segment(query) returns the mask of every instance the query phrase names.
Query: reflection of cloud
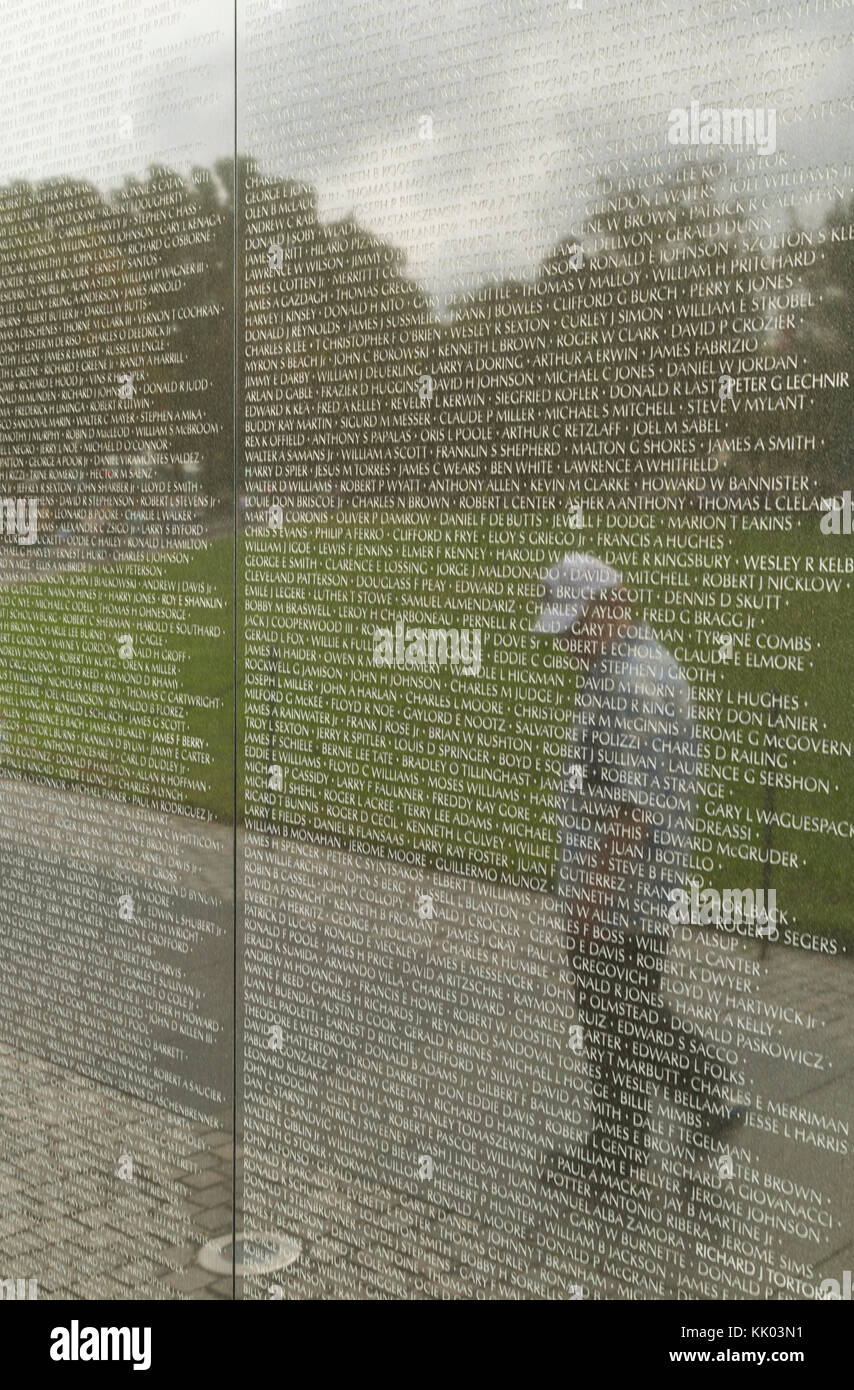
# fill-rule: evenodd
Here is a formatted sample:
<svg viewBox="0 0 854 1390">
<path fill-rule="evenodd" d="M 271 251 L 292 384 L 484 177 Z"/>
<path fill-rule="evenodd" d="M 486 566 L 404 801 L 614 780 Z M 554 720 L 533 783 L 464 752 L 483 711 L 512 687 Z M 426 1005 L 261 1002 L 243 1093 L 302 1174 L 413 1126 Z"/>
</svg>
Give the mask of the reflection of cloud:
<svg viewBox="0 0 854 1390">
<path fill-rule="evenodd" d="M 155 0 L 122 0 L 118 7 L 100 0 L 84 0 L 70 12 L 46 0 L 16 0 L 0 9 L 0 41 L 5 57 L 2 157 L 0 179 L 46 177 L 61 174 L 88 177 L 103 185 L 120 183 L 128 173 L 143 174 L 151 163 L 161 162 L 185 169 L 198 162 L 208 163 L 230 150 L 233 142 L 233 0 L 184 0 L 170 12 Z"/>
<path fill-rule="evenodd" d="M 486 275 L 524 274 L 559 237 L 576 228 L 610 156 L 622 158 L 630 174 L 666 145 L 667 112 L 694 99 L 714 105 L 776 106 L 781 178 L 841 162 L 852 138 L 852 115 L 844 107 L 851 53 L 842 17 L 788 14 L 784 31 L 762 0 L 748 14 L 700 25 L 691 0 L 663 0 L 658 9 L 589 0 L 581 11 L 546 0 L 524 0 L 494 12 L 457 0 L 331 0 L 248 0 L 241 6 L 240 149 L 257 154 L 263 169 L 317 185 L 322 215 L 330 220 L 351 213 L 372 231 L 406 249 L 410 272 L 441 297 Z M 112 183 L 158 159 L 180 168 L 214 159 L 233 148 L 233 0 L 187 0 L 163 20 L 156 0 L 122 5 L 117 21 L 104 0 L 88 0 L 63 24 L 61 8 L 42 0 L 20 0 L 0 14 L 0 35 L 11 58 L 12 94 L 4 113 L 14 150 L 0 176 L 73 172 Z M 133 136 L 120 140 L 114 132 L 123 114 L 132 118 Z M 811 206 L 814 216 L 828 199 L 819 183 Z M 795 185 L 793 202 L 806 204 L 809 183 Z M 425 115 L 432 117 L 433 140 L 420 138 Z"/>
<path fill-rule="evenodd" d="M 511 17 L 447 0 L 400 6 L 390 0 L 324 0 L 289 14 L 287 27 L 263 25 L 247 37 L 246 83 L 276 67 L 281 72 L 282 142 L 260 156 L 264 170 L 283 169 L 318 186 L 322 215 L 332 218 L 351 210 L 372 230 L 407 249 L 410 271 L 439 294 L 482 274 L 524 273 L 551 244 L 577 224 L 609 153 L 619 153 L 632 173 L 650 151 L 664 150 L 668 110 L 693 98 L 715 105 L 779 106 L 780 171 L 840 162 L 851 137 L 850 115 L 806 115 L 810 101 L 839 99 L 846 91 L 845 53 L 822 52 L 818 39 L 843 22 L 827 16 L 788 17 L 785 33 L 770 23 L 767 7 L 758 0 L 753 14 L 702 26 L 691 6 L 667 0 L 653 16 L 645 6 L 589 4 L 582 12 L 539 0 L 520 0 Z M 269 110 L 243 122 L 243 147 L 253 149 L 253 128 L 269 136 Z M 418 115 L 432 113 L 435 139 L 426 149 L 418 141 Z"/>
</svg>

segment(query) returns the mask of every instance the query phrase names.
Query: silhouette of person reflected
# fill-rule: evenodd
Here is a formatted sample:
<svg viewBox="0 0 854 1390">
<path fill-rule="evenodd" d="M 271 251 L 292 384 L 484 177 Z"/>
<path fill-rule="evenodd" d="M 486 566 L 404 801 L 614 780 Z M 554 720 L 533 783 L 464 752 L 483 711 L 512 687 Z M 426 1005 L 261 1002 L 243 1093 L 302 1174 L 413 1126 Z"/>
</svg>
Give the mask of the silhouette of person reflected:
<svg viewBox="0 0 854 1390">
<path fill-rule="evenodd" d="M 548 1154 L 544 1176 L 553 1182 L 639 1176 L 648 1160 L 652 1103 L 656 1089 L 689 1112 L 692 1145 L 713 1151 L 746 1120 L 746 1109 L 723 1101 L 733 1076 L 693 1026 L 677 1017 L 660 992 L 671 932 L 667 912 L 668 891 L 689 881 L 701 748 L 690 687 L 677 663 L 648 626 L 635 622 L 618 572 L 592 556 L 574 553 L 546 572 L 543 608 L 532 630 L 576 658 L 581 673 L 569 747 L 558 795 L 559 863 L 557 890 L 564 916 L 591 1090 L 591 1124 L 587 1142 L 578 1152 Z"/>
</svg>

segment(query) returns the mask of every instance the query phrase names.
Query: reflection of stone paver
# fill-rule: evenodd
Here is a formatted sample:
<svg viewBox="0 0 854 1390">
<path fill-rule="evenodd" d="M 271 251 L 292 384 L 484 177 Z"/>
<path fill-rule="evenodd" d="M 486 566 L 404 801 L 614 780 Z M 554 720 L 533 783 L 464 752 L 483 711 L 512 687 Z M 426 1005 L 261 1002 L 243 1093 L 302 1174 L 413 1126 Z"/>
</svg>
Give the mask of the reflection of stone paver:
<svg viewBox="0 0 854 1390">
<path fill-rule="evenodd" d="M 591 1204 L 583 1192 L 545 1192 L 538 1178 L 542 1151 L 584 1133 L 583 1062 L 565 1043 L 575 1010 L 558 917 L 551 898 L 409 865 L 247 835 L 245 850 L 253 875 L 283 912 L 278 959 L 295 970 L 300 948 L 289 944 L 289 928 L 306 928 L 323 964 L 334 966 L 333 983 L 292 975 L 287 985 L 249 980 L 243 1137 L 247 1153 L 246 1226 L 257 1238 L 290 1235 L 302 1242 L 302 1255 L 289 1269 L 245 1279 L 249 1297 L 568 1297 L 574 1285 L 587 1297 L 759 1297 L 756 1287 L 785 1298 L 810 1296 L 815 1280 L 852 1267 L 851 1181 L 837 1121 L 850 1117 L 854 1045 L 851 961 L 776 947 L 761 961 L 756 943 L 690 936 L 672 953 L 668 986 L 683 1013 L 696 1012 L 704 1029 L 715 983 L 703 968 L 749 985 L 710 1016 L 733 1030 L 747 1096 L 764 1098 L 732 1150 L 734 1180 L 720 1180 L 710 1157 L 691 1175 L 668 1154 L 683 1116 L 659 1104 L 655 1155 L 645 1182 Z M 7 1029 L 0 1055 L 0 1277 L 37 1278 L 43 1296 L 230 1298 L 231 1279 L 199 1268 L 200 1246 L 232 1229 L 231 1134 L 38 1059 Z M 37 874 L 39 856 L 59 846 L 77 864 L 78 827 L 92 821 L 95 799 L 85 792 L 63 792 L 6 781 L 4 791 L 26 836 L 17 841 L 5 818 L 1 870 Z M 117 807 L 98 848 L 100 872 L 150 877 L 149 811 Z M 183 881 L 231 903 L 231 830 L 212 825 L 213 848 Z M 291 1055 L 277 1060 L 254 1013 L 262 1001 L 281 1019 Z M 501 1077 L 511 1079 L 512 1102 L 486 1126 L 480 1100 Z M 341 915 L 364 931 L 363 960 L 376 966 L 374 982 L 358 974 Z M 802 1228 L 784 1209 L 796 1183 L 820 1217 Z M 478 1002 L 471 1026 L 487 1030 L 473 1055 L 457 1000 L 467 991 Z M 227 1003 L 231 982 L 201 961 L 200 979 Z M 528 1052 L 512 1050 L 511 1023 L 536 1037 Z M 761 1218 L 750 1218 L 748 1188 L 764 1194 Z M 419 1179 L 416 1163 L 424 1153 L 434 1161 L 433 1177 Z M 133 1158 L 133 1180 L 116 1176 L 122 1154 Z M 758 1230 L 763 1284 L 751 1274 Z M 356 1108 L 360 1104 L 380 1128 L 370 1133 Z M 327 1027 L 315 1036 L 302 1025 L 320 1019 Z M 381 1039 L 380 1064 L 367 1027 Z"/>
<path fill-rule="evenodd" d="M 220 1279 L 194 1264 L 201 1245 L 212 1235 L 231 1231 L 231 1152 L 230 1137 L 0 1044 L 0 1277 L 37 1279 L 41 1298 L 164 1298 L 178 1295 L 228 1297 Z M 210 1174 L 210 1181 L 200 1188 L 199 1175 Z"/>
<path fill-rule="evenodd" d="M 233 833 L 230 828 L 79 789 L 50 788 L 5 775 L 0 778 L 0 992 L 0 1037 L 24 1050 L 80 1070 L 124 1091 L 192 1105 L 230 1125 L 231 1037 L 233 1029 Z"/>
<path fill-rule="evenodd" d="M 121 794 L 101 792 L 80 787 L 53 787 L 26 780 L 4 770 L 0 778 L 4 813 L 0 825 L 0 843 L 7 840 L 36 858 L 47 852 L 60 851 L 68 864 L 93 865 L 113 872 L 119 867 L 140 880 L 150 878 L 215 894 L 230 904 L 233 885 L 233 828 L 129 802 Z M 171 837 L 178 841 L 189 832 L 205 837 L 204 852 L 182 856 L 189 866 L 178 874 L 163 856 Z"/>
<path fill-rule="evenodd" d="M 764 961 L 755 941 L 687 932 L 671 953 L 667 988 L 681 1011 L 725 1045 L 729 1029 L 751 1107 L 750 1124 L 731 1145 L 732 1179 L 720 1175 L 715 1152 L 688 1161 L 680 1148 L 685 1113 L 658 1103 L 653 1159 L 643 1182 L 601 1194 L 598 1206 L 582 1191 L 549 1191 L 540 1182 L 542 1153 L 550 1147 L 568 1148 L 585 1133 L 584 1062 L 565 1045 L 569 1024 L 576 1016 L 558 916 L 552 899 L 444 874 L 258 839 L 250 842 L 254 874 L 267 872 L 286 921 L 301 923 L 300 900 L 309 894 L 314 958 L 286 993 L 255 986 L 270 1013 L 278 999 L 292 1045 L 285 1067 L 266 1057 L 265 1081 L 247 1079 L 247 1220 L 303 1240 L 303 1256 L 281 1280 L 289 1297 L 563 1297 L 575 1285 L 588 1297 L 811 1298 L 816 1281 L 851 1242 L 852 1177 L 839 1148 L 851 1109 L 850 1073 L 854 1064 L 853 974 L 849 960 L 773 947 Z M 343 910 L 371 944 L 362 958 L 335 926 Z M 311 979 L 324 971 L 356 1012 L 329 1001 Z M 249 1004 L 246 1052 L 255 1064 L 265 1058 Z M 513 1100 L 490 1111 L 484 1097 L 511 1078 Z M 432 1155 L 433 1178 L 418 1180 L 418 1154 Z M 467 992 L 479 1001 L 476 1018 L 458 1007 Z M 363 960 L 378 962 L 376 986 L 360 970 Z M 321 1042 L 300 1044 L 301 1028 L 313 1027 Z M 288 952 L 287 930 L 281 948 L 293 968 L 300 941 Z M 429 918 L 418 915 L 419 894 L 432 900 Z M 267 1280 L 252 1279 L 247 1290 L 263 1297 Z M 513 1050 L 513 1030 L 533 1044 Z M 367 1025 L 383 1041 L 380 1060 Z M 471 1036 L 454 1024 L 472 1018 Z M 306 1079 L 302 1087 L 291 1079 L 295 1066 Z M 252 1114 L 264 1128 L 253 1136 Z"/>
<path fill-rule="evenodd" d="M 232 1230 L 230 1062 L 232 1022 L 233 830 L 74 788 L 49 788 L 4 775 L 1 785 L 4 812 L 0 826 L 0 887 L 3 892 L 0 1031 L 0 1277 L 36 1277 L 44 1297 L 231 1297 L 231 1282 L 193 1266 L 203 1242 Z M 146 983 L 160 959 L 170 973 L 158 982 L 168 987 L 178 967 L 193 1009 L 220 1023 L 221 1046 L 204 1046 L 139 1021 L 149 1013 Z M 132 932 L 117 919 L 115 905 L 120 891 L 130 891 L 143 927 Z M 72 968 L 51 975 L 49 992 L 40 962 L 61 947 Z M 169 1095 L 153 1068 L 179 1072 L 188 1086 Z M 85 916 L 65 891 L 69 882 L 85 885 Z M 122 949 L 132 940 L 142 944 L 142 967 L 127 962 Z M 186 955 L 168 950 L 182 935 L 195 943 Z M 117 1176 L 123 1154 L 133 1161 L 133 1178 Z M 183 1049 L 180 1067 L 164 1049 L 172 1040 Z M 225 1096 L 222 1106 L 207 1099 L 210 1084 Z M 121 1089 L 103 1083 L 113 1075 L 127 1078 Z M 208 1110 L 222 1129 L 193 1116 Z M 141 1090 L 157 1097 L 159 1105 L 135 1097 Z M 109 1003 L 113 1011 L 106 1023 L 98 1016 Z M 90 1019 L 101 1026 L 97 1036 L 88 1029 Z M 41 1058 L 61 1058 L 62 1067 Z"/>
</svg>

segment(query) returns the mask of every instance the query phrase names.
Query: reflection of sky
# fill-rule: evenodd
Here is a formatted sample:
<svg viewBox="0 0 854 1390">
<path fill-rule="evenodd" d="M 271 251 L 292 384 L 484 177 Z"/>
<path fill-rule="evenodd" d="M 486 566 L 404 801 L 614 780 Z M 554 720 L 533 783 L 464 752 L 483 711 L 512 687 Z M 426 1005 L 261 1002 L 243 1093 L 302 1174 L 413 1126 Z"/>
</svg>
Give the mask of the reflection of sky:
<svg viewBox="0 0 854 1390">
<path fill-rule="evenodd" d="M 234 16 L 232 0 L 81 0 L 72 7 L 63 0 L 5 0 L 0 7 L 0 42 L 4 56 L 4 98 L 0 126 L 0 179 L 44 177 L 61 173 L 89 177 L 103 184 L 120 183 L 127 172 L 142 174 L 155 161 L 186 169 L 225 155 L 233 148 L 233 48 Z"/>
<path fill-rule="evenodd" d="M 702 19 L 696 0 L 584 0 L 580 11 L 565 0 L 497 0 L 489 5 L 458 0 L 242 0 L 240 149 L 258 154 L 262 169 L 301 178 L 319 187 L 321 215 L 329 219 L 349 214 L 408 252 L 410 271 L 439 294 L 485 273 L 523 273 L 561 236 L 576 227 L 610 148 L 636 169 L 644 150 L 666 151 L 667 113 L 696 99 L 719 106 L 776 106 L 778 161 L 769 167 L 802 201 L 806 171 L 838 163 L 852 144 L 852 116 L 812 106 L 836 101 L 852 89 L 854 47 L 840 46 L 846 30 L 845 12 L 805 16 L 757 0 L 753 13 L 716 23 Z M 233 4 L 228 0 L 106 0 L 85 0 L 72 20 L 54 0 L 13 0 L 0 10 L 0 33 L 10 64 L 2 177 L 74 171 L 111 183 L 157 159 L 183 169 L 231 151 L 233 134 Z M 807 219 L 826 201 L 821 179 Z M 420 138 L 431 116 L 433 139 Z"/>
<path fill-rule="evenodd" d="M 794 18 L 795 5 L 780 10 L 756 0 L 755 15 L 717 25 L 701 16 L 697 0 L 583 0 L 584 10 L 571 9 L 571 0 L 498 0 L 492 4 L 446 0 L 282 0 L 284 12 L 256 23 L 248 40 L 243 87 L 249 89 L 256 73 L 276 66 L 284 77 L 277 97 L 291 108 L 290 158 L 261 153 L 264 171 L 284 167 L 319 188 L 321 213 L 326 219 L 353 213 L 359 221 L 408 250 L 410 271 L 438 293 L 448 292 L 454 275 L 478 277 L 486 271 L 521 273 L 578 223 L 597 178 L 591 169 L 612 147 L 635 168 L 640 147 L 666 151 L 667 114 L 695 98 L 716 105 L 773 105 L 779 109 L 778 149 L 785 160 L 779 172 L 838 162 L 852 145 L 850 116 L 784 122 L 783 113 L 851 91 L 854 47 L 821 54 L 816 41 L 850 27 L 845 16 Z M 260 149 L 254 133 L 270 135 L 263 119 L 254 126 L 248 115 L 242 124 L 242 149 Z M 433 141 L 420 140 L 419 122 L 425 114 L 433 117 Z M 281 118 L 276 147 L 286 147 Z"/>
</svg>

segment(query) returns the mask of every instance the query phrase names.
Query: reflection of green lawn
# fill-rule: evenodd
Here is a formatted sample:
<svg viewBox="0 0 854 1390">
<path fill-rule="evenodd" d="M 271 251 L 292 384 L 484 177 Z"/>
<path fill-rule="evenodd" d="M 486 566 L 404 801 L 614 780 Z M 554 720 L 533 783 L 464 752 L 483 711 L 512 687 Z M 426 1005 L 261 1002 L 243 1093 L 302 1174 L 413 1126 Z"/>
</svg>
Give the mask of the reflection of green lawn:
<svg viewBox="0 0 854 1390">
<path fill-rule="evenodd" d="M 644 552 L 589 523 L 582 536 L 557 530 L 546 516 L 507 527 L 471 513 L 446 524 L 431 514 L 395 515 L 306 525 L 298 537 L 251 540 L 248 548 L 274 561 L 264 572 L 265 598 L 284 622 L 275 636 L 278 692 L 274 733 L 275 758 L 284 768 L 284 785 L 272 808 L 275 820 L 333 832 L 345 839 L 423 849 L 432 857 L 500 873 L 503 868 L 547 880 L 554 861 L 554 790 L 573 702 L 574 678 L 563 661 L 528 635 L 543 561 L 580 546 L 607 559 L 633 547 L 638 568 L 658 568 L 664 551 L 651 532 Z M 815 738 L 848 738 L 851 728 L 850 593 L 842 575 L 839 594 L 781 594 L 780 609 L 753 614 L 754 631 L 803 635 L 813 644 L 801 672 L 748 669 L 735 641 L 739 664 L 717 668 L 709 658 L 728 621 L 718 599 L 692 605 L 693 620 L 665 639 L 695 655 L 697 685 L 722 695 L 705 701 L 707 722 L 729 693 L 780 690 L 816 721 Z M 37 670 L 12 673 L 5 662 L 3 699 L 10 745 L 7 762 L 85 782 L 87 741 L 92 767 L 98 767 L 97 741 L 104 717 L 81 709 L 74 729 L 80 752 L 76 769 L 63 760 L 52 695 L 69 678 L 50 638 L 86 592 L 91 613 L 78 631 L 97 639 L 100 575 L 94 572 L 19 587 L 18 595 L 33 623 Z M 779 908 L 797 917 L 800 929 L 847 931 L 852 855 L 847 840 L 776 829 L 775 846 L 799 857 L 799 868 L 774 868 Z M 231 813 L 231 637 L 216 640 L 175 639 L 188 653 L 181 677 L 183 690 L 222 695 L 219 711 L 190 710 L 187 731 L 208 740 L 210 792 L 186 797 L 228 819 Z M 398 617 L 423 626 L 483 630 L 481 674 L 467 677 L 449 670 L 409 674 L 372 665 L 373 627 L 392 626 Z M 820 790 L 781 786 L 775 794 L 778 812 L 840 817 L 854 812 L 847 760 L 810 751 L 788 752 L 787 774 L 820 779 Z M 790 533 L 737 532 L 726 537 L 727 569 L 744 574 L 746 555 L 842 556 L 849 538 L 823 537 L 810 517 Z M 268 639 L 252 640 L 262 652 L 261 671 L 247 682 L 249 789 L 256 807 L 266 805 Z M 181 570 L 180 578 L 211 581 L 225 600 L 220 622 L 227 628 L 232 543 L 222 540 Z M 730 886 L 760 886 L 760 864 L 722 855 L 716 845 L 705 881 Z M 712 798 L 711 820 L 765 806 L 768 793 L 739 779 L 729 798 Z M 765 831 L 753 823 L 749 843 L 761 848 Z M 654 591 L 647 607 L 659 612 L 665 595 Z M 121 787 L 121 768 L 107 774 Z M 152 721 L 168 724 L 168 708 Z M 762 746 L 765 730 L 751 725 Z"/>
<path fill-rule="evenodd" d="M 133 567 L 112 564 L 30 580 L 0 589 L 0 642 L 3 654 L 0 694 L 4 723 L 4 765 L 34 776 L 112 790 L 126 789 L 144 800 L 175 801 L 229 816 L 232 803 L 232 664 L 231 541 L 220 541 L 183 564 L 157 557 Z M 168 597 L 180 583 L 206 585 L 206 601 L 222 600 L 222 606 L 180 610 Z M 178 788 L 164 782 L 157 786 L 152 771 L 176 755 L 184 776 L 201 786 Z M 159 683 L 169 650 L 187 652 L 178 668 L 176 688 Z M 221 626 L 223 634 L 215 638 L 176 631 L 184 620 L 199 627 Z M 119 637 L 132 635 L 136 654 L 129 662 L 118 656 Z M 201 697 L 220 701 L 214 708 L 189 703 Z M 210 754 L 210 763 L 196 761 L 197 753 Z"/>
</svg>

